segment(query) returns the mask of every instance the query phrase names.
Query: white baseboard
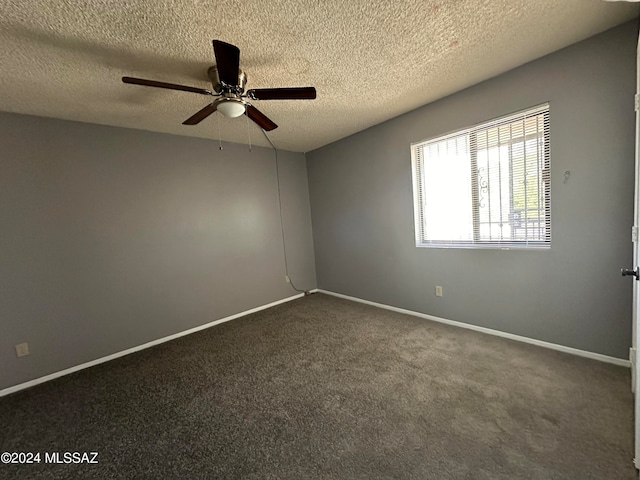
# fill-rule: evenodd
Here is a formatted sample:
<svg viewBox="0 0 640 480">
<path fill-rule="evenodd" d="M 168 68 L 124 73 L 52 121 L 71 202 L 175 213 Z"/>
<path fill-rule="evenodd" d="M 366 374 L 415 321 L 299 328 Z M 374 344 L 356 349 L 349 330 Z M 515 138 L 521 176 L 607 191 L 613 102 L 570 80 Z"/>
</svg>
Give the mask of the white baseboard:
<svg viewBox="0 0 640 480">
<path fill-rule="evenodd" d="M 264 305 L 223 318 L 168 336 L 149 342 L 88 362 L 32 380 L 0 390 L 0 397 L 5 396 L 66 375 L 100 364 L 110 361 L 129 354 L 197 332 L 214 326 L 223 323 L 284 303 L 303 297 L 305 293 L 301 293 L 293 296 Z M 317 292 L 317 288 L 308 292 L 313 293 Z"/>
<path fill-rule="evenodd" d="M 317 288 L 318 292 L 337 297 L 393 311 L 422 318 L 441 323 L 513 340 L 534 345 L 599 361 L 629 368 L 632 363 L 628 360 L 609 356 L 543 341 L 482 327 L 417 312 L 374 302 Z"/>
<path fill-rule="evenodd" d="M 631 367 L 631 361 L 622 359 L 542 341 L 465 323 L 446 319 L 366 300 L 321 289 L 311 289 L 308 293 L 321 293 L 365 304 L 446 324 L 535 345 L 604 362 L 626 367 Z M 203 325 L 149 342 L 88 362 L 32 380 L 0 390 L 0 397 L 8 395 L 34 386 L 90 367 L 113 360 L 126 355 L 212 327 L 271 307 L 303 297 L 304 292 L 296 295 L 213 321 Z"/>
</svg>

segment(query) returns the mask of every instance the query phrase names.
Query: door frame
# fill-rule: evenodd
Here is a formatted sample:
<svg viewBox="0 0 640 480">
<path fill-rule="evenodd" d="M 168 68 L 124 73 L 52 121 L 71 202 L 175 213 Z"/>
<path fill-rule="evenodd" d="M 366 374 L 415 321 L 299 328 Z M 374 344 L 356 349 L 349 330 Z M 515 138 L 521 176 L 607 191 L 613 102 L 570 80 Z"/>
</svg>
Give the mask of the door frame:
<svg viewBox="0 0 640 480">
<path fill-rule="evenodd" d="M 638 311 L 640 290 L 637 279 L 633 282 L 632 309 L 632 346 L 630 350 L 631 380 L 631 388 L 634 395 L 634 447 L 635 451 L 634 464 L 636 468 L 640 468 L 640 397 L 638 390 L 640 383 L 640 373 L 637 367 L 637 351 L 640 341 L 638 323 Z M 636 92 L 634 98 L 635 122 L 635 162 L 634 213 L 632 231 L 633 253 L 633 268 L 640 263 L 640 243 L 638 237 L 638 227 L 640 223 L 640 157 L 640 97 L 638 93 L 640 89 L 640 34 L 637 45 L 636 74 Z"/>
</svg>

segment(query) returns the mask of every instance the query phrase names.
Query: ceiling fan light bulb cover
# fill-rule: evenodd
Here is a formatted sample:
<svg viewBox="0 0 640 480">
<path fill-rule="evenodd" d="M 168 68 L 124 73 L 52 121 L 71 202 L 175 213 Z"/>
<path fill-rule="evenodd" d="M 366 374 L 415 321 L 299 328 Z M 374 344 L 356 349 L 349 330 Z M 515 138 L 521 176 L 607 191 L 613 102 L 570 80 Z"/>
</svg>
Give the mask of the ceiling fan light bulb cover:
<svg viewBox="0 0 640 480">
<path fill-rule="evenodd" d="M 221 112 L 225 117 L 233 118 L 241 116 L 245 113 L 245 107 L 242 103 L 234 101 L 226 101 L 221 103 L 217 106 L 217 110 Z"/>
</svg>

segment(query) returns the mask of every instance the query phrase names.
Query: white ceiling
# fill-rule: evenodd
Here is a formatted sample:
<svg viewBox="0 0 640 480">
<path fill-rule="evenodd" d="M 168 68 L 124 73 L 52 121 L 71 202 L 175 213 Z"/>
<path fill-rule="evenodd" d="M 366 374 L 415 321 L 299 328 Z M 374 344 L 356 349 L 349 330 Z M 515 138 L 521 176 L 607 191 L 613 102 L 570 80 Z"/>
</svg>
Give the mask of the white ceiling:
<svg viewBox="0 0 640 480">
<path fill-rule="evenodd" d="M 257 101 L 253 104 L 280 126 L 270 134 L 278 148 L 306 152 L 411 110 L 636 17 L 639 6 L 628 3 L 611 3 L 598 0 L 303 0 L 129 0 L 1 0 L 0 11 L 0 110 L 5 111 L 216 139 L 245 143 L 268 145 L 259 128 L 242 117 L 230 120 L 216 113 L 197 126 L 184 126 L 180 123 L 211 101 L 211 97 L 190 93 L 123 84 L 121 76 L 133 76 L 211 89 L 205 72 L 214 62 L 211 40 L 216 38 L 240 47 L 242 69 L 248 74 L 247 88 L 315 85 L 319 98 L 309 101 Z"/>
</svg>

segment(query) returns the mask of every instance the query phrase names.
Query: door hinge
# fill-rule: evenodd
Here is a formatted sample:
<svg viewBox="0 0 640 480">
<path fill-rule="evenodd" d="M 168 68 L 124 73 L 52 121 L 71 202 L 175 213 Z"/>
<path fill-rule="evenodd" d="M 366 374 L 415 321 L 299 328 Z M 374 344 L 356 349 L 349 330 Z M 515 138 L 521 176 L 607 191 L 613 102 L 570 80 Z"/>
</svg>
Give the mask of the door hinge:
<svg viewBox="0 0 640 480">
<path fill-rule="evenodd" d="M 636 226 L 632 226 L 631 230 L 632 240 L 634 243 L 638 241 L 638 227 Z"/>
<path fill-rule="evenodd" d="M 636 112 L 640 111 L 640 94 L 636 93 L 634 96 L 634 109 Z"/>
</svg>

